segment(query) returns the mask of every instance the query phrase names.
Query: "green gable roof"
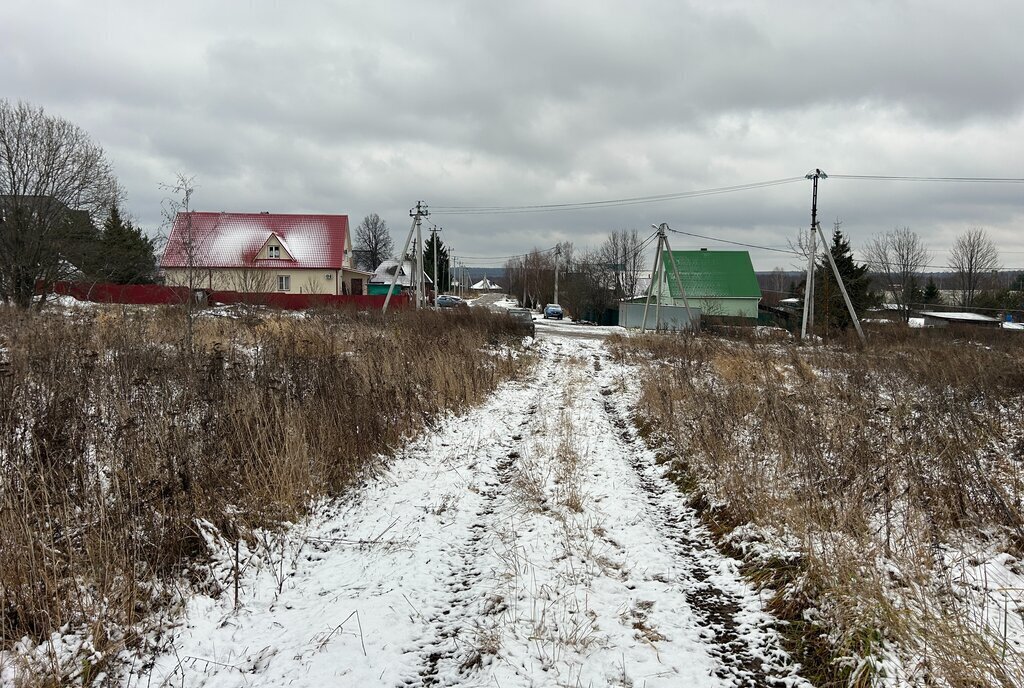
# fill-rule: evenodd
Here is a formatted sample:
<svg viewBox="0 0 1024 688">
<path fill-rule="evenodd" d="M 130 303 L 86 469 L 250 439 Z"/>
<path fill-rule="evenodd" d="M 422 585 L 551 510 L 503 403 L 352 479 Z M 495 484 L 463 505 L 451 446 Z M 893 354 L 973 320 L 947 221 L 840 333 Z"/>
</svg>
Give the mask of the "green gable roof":
<svg viewBox="0 0 1024 688">
<path fill-rule="evenodd" d="M 672 251 L 688 299 L 711 298 L 760 298 L 762 294 L 747 251 Z M 681 298 L 673 269 L 673 264 L 667 251 L 663 253 L 667 283 L 672 299 Z"/>
</svg>

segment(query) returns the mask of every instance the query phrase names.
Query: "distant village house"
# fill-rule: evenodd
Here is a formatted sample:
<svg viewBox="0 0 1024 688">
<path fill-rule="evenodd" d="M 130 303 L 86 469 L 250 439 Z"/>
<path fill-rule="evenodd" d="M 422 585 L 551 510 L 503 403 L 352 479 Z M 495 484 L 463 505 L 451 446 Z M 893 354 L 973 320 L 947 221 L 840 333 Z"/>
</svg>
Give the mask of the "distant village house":
<svg viewBox="0 0 1024 688">
<path fill-rule="evenodd" d="M 316 215 L 249 213 L 191 212 L 177 214 L 160 264 L 167 284 L 208 290 L 256 293 L 327 294 L 364 294 L 366 282 L 371 273 L 353 269 L 351 237 L 347 215 Z"/>
</svg>

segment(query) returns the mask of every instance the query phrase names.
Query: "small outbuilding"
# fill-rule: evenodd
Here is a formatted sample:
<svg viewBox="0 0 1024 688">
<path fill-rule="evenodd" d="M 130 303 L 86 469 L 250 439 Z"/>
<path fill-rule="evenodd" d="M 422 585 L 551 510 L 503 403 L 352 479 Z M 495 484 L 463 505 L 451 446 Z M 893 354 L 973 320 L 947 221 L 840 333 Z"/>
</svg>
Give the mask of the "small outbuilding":
<svg viewBox="0 0 1024 688">
<path fill-rule="evenodd" d="M 368 293 L 376 295 L 387 294 L 392 281 L 395 280 L 396 288 L 395 294 L 414 290 L 414 275 L 416 270 L 413 260 L 407 258 L 400 263 L 395 259 L 387 259 L 378 266 L 369 280 L 368 287 Z M 432 281 L 428 274 L 424 272 L 424 282 L 429 291 L 432 285 Z M 396 270 L 399 274 L 396 281 L 395 277 Z"/>
<path fill-rule="evenodd" d="M 998 328 L 1002 325 L 998 318 L 967 312 L 948 312 L 922 311 L 923 327 L 936 327 L 940 328 L 952 326 L 964 326 Z"/>
<path fill-rule="evenodd" d="M 713 317 L 742 318 L 756 321 L 762 294 L 748 251 L 712 251 L 702 250 L 663 252 L 665 279 L 661 288 L 670 295 L 671 303 L 678 306 L 684 305 L 683 294 L 679 290 L 680 281 L 690 308 L 699 308 L 704 318 Z M 679 281 L 675 277 L 674 266 L 679 269 Z"/>
</svg>

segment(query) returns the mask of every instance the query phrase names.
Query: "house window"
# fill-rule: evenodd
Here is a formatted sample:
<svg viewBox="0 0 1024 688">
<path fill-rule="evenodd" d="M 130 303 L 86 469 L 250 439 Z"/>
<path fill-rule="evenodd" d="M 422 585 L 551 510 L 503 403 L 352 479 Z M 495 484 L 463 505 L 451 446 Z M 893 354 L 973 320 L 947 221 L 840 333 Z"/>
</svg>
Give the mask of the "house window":
<svg viewBox="0 0 1024 688">
<path fill-rule="evenodd" d="M 290 291 L 290 275 L 278 275 L 278 291 Z"/>
<path fill-rule="evenodd" d="M 281 247 L 276 245 L 269 245 L 268 248 L 268 258 L 280 258 Z"/>
</svg>

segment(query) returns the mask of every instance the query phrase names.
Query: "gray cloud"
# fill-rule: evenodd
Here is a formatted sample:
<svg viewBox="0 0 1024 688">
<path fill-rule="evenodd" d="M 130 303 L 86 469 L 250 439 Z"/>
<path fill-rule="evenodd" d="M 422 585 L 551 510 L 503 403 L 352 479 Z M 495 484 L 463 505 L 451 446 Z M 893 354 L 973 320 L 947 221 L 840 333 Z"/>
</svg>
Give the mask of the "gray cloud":
<svg viewBox="0 0 1024 688">
<path fill-rule="evenodd" d="M 861 2 L 839 6 L 796 2 L 517 2 L 310 2 L 294 6 L 268 0 L 209 3 L 191 0 L 160 7 L 114 0 L 84 4 L 14 1 L 0 6 L 0 97 L 32 101 L 83 126 L 108 150 L 128 195 L 129 211 L 153 231 L 161 224 L 162 185 L 181 172 L 197 177 L 197 209 L 341 212 L 357 221 L 368 212 L 380 212 L 401 240 L 408 226 L 408 209 L 420 198 L 435 207 L 556 203 L 651 195 L 801 175 L 814 167 L 845 174 L 1022 176 L 1024 154 L 1024 60 L 1016 30 L 1024 21 L 1024 7 L 1014 2 Z M 803 183 L 729 195 L 577 212 L 504 215 L 435 215 L 456 255 L 501 256 L 572 239 L 581 248 L 598 243 L 608 230 L 666 221 L 694 232 L 779 247 L 809 222 L 810 185 Z M 957 232 L 971 225 L 986 225 L 1004 250 L 1004 264 L 1024 263 L 1024 241 L 1017 230 L 1024 208 L 1020 185 L 935 185 L 831 179 L 822 184 L 822 219 L 841 218 L 856 248 L 878 231 L 907 225 L 929 238 L 940 262 Z M 785 263 L 785 256 L 752 250 L 759 269 Z"/>
</svg>

